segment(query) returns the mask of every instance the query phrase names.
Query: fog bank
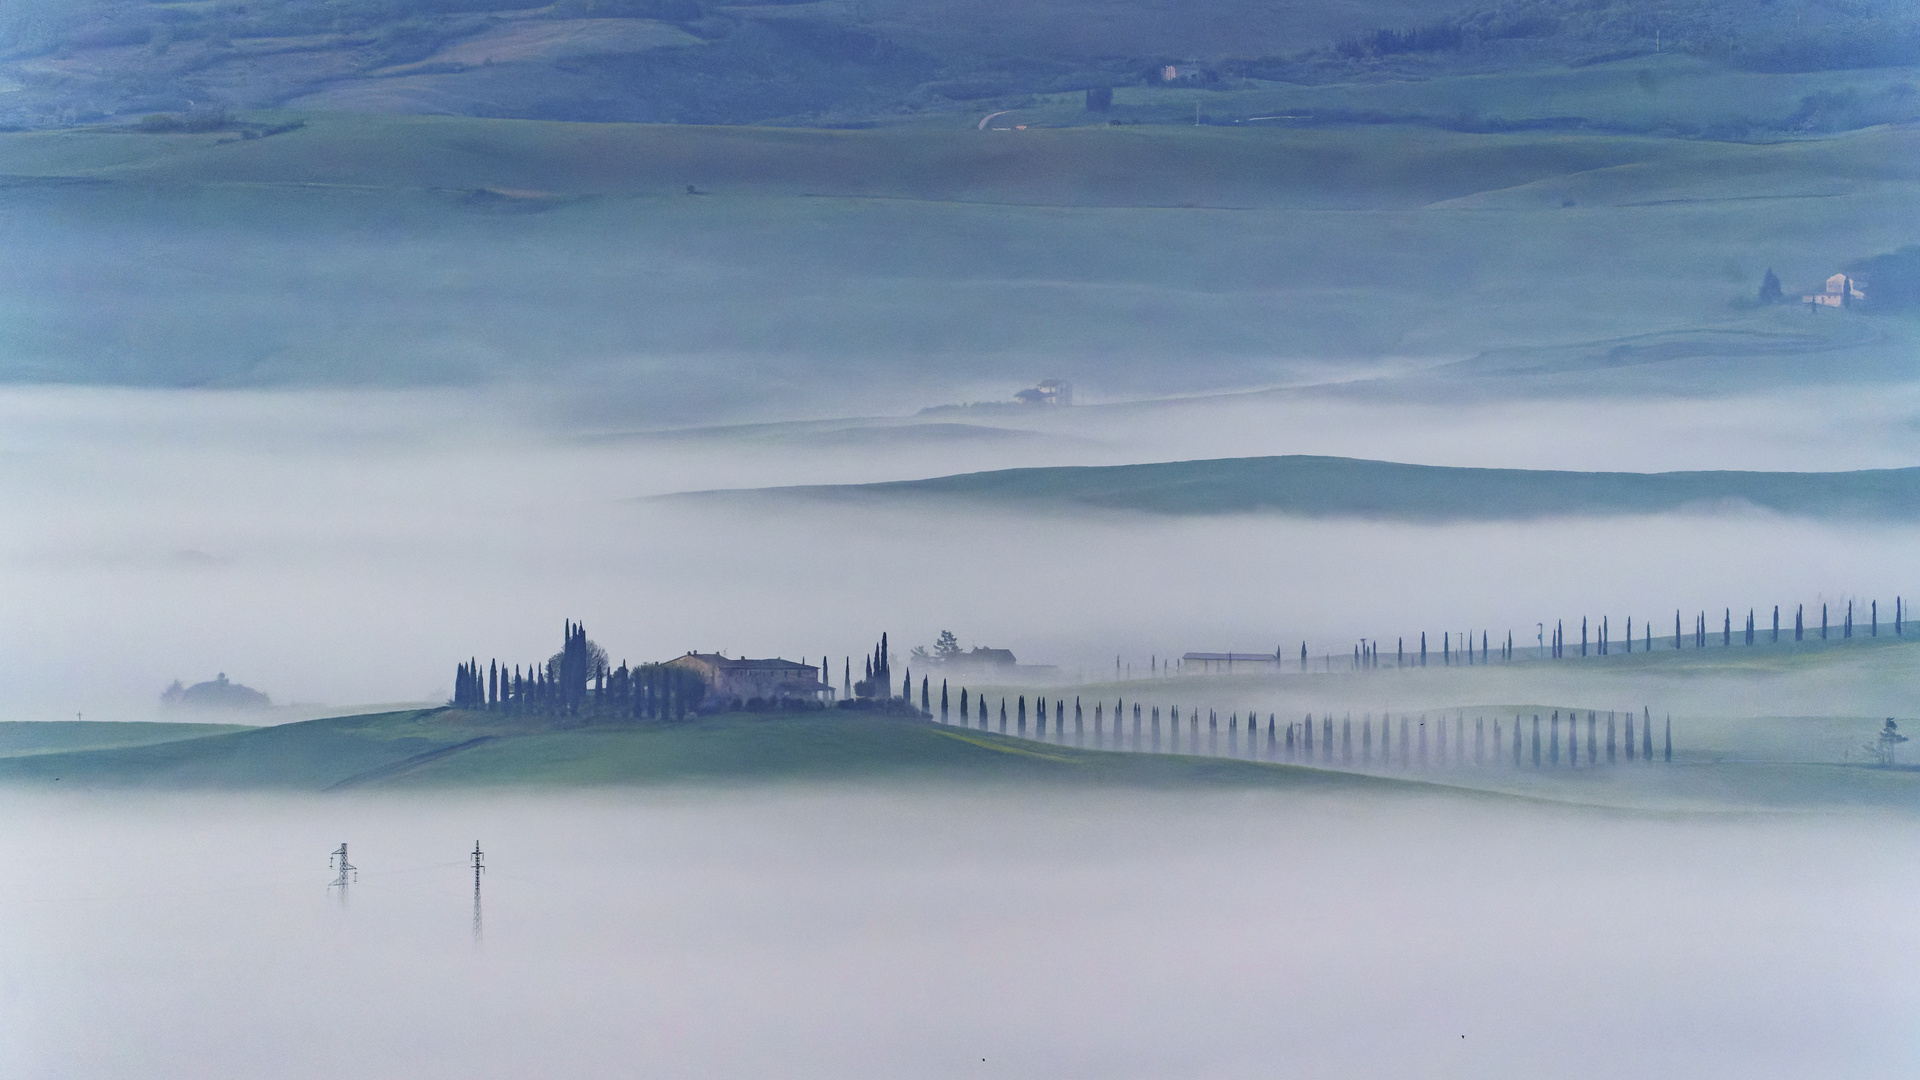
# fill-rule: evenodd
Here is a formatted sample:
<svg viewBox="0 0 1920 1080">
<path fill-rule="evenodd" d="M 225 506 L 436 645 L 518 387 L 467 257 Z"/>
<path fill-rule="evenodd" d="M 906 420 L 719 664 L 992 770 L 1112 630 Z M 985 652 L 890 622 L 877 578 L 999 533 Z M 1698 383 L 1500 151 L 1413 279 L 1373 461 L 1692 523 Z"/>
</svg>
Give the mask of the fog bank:
<svg viewBox="0 0 1920 1080">
<path fill-rule="evenodd" d="M 1906 1077 L 1916 1065 L 1903 1020 L 1920 1002 L 1902 961 L 1920 941 L 1900 912 L 1919 881 L 1905 855 L 1920 837 L 1906 817 L 1714 818 L 1617 816 L 1445 799 L 1059 793 L 948 789 L 913 794 L 796 789 L 751 795 L 692 791 L 650 797 L 469 800 L 4 799 L 16 838 L 0 893 L 8 1004 L 0 1019 L 13 1075 L 126 1077 L 511 1076 L 1216 1076 L 1612 1077 L 1639 1074 Z M 328 894 L 326 853 L 345 839 L 361 874 L 344 905 Z M 463 863 L 477 836 L 486 853 L 483 944 L 470 940 L 472 876 Z"/>
</svg>

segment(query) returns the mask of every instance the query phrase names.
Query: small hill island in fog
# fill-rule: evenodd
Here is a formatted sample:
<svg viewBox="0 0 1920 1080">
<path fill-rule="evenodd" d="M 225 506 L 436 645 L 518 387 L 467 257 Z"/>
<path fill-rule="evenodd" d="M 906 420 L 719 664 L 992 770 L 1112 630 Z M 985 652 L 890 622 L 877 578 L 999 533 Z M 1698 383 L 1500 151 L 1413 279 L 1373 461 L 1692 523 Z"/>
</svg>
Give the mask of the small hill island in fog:
<svg viewBox="0 0 1920 1080">
<path fill-rule="evenodd" d="M 185 686 L 177 679 L 161 695 L 162 704 L 172 708 L 242 710 L 259 710 L 271 707 L 271 700 L 267 694 L 238 683 L 230 682 L 222 671 L 212 680 Z"/>
</svg>

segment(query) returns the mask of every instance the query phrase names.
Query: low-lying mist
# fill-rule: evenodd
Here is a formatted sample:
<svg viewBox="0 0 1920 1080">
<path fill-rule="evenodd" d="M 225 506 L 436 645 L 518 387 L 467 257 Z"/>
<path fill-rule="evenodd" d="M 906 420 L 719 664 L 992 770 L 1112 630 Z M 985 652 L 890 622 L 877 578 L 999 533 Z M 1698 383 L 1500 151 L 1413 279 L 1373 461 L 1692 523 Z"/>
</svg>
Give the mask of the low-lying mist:
<svg viewBox="0 0 1920 1080">
<path fill-rule="evenodd" d="M 13 828 L 0 889 L 9 1075 L 30 1078 L 607 1076 L 1616 1077 L 1625 1075 L 1906 1077 L 1917 1064 L 1906 1021 L 1920 1001 L 1906 964 L 1920 933 L 1901 913 L 1919 882 L 1910 857 L 1920 831 L 1906 816 L 1632 816 L 1477 797 L 1161 793 L 938 788 L 915 791 L 800 788 L 607 796 L 292 799 L 8 796 L 0 808 Z M 327 853 L 345 841 L 359 873 L 344 900 L 329 888 Z M 484 848 L 483 940 L 474 942 L 469 851 Z"/>
<path fill-rule="evenodd" d="M 7 393 L 0 481 L 9 511 L 0 549 L 1 645 L 14 662 L 0 693 L 4 719 L 147 718 L 164 686 L 227 674 L 284 704 L 406 701 L 445 697 L 454 661 L 475 655 L 531 664 L 551 654 L 562 618 L 581 619 L 617 661 L 662 659 L 693 648 L 782 657 L 861 654 L 885 630 L 901 653 L 946 631 L 1076 675 L 1103 679 L 1117 653 L 1130 664 L 1191 650 L 1347 652 L 1354 640 L 1487 630 L 1529 646 L 1536 622 L 1606 616 L 1671 633 L 1672 612 L 1816 605 L 1880 601 L 1888 622 L 1894 595 L 1913 596 L 1905 528 L 1783 519 L 1735 509 L 1688 515 L 1434 526 L 1268 516 L 1168 518 L 1113 514 L 1027 515 L 964 507 L 868 511 L 687 506 L 635 497 L 702 488 L 880 480 L 1022 464 L 1106 463 L 1167 458 L 1184 439 L 1209 453 L 1334 452 L 1455 464 L 1591 468 L 1824 466 L 1908 464 L 1914 430 L 1910 397 L 1800 396 L 1800 423 L 1785 422 L 1794 403 L 1772 398 L 1444 410 L 1438 408 L 1261 402 L 1072 410 L 1023 423 L 1057 441 L 965 440 L 807 446 L 763 427 L 677 437 L 607 438 L 476 395 L 162 392 L 46 389 Z"/>
</svg>

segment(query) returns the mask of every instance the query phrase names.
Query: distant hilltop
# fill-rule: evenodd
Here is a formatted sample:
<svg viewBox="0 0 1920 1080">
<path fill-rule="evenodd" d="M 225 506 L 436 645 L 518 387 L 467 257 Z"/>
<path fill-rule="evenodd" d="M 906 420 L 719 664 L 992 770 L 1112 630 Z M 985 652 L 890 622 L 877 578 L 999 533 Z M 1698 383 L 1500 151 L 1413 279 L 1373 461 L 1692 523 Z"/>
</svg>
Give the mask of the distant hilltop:
<svg viewBox="0 0 1920 1080">
<path fill-rule="evenodd" d="M 270 698 L 264 693 L 241 684 L 230 682 L 223 671 L 213 680 L 185 686 L 177 679 L 161 695 L 161 704 L 172 707 L 215 709 L 265 709 L 271 706 Z"/>
</svg>

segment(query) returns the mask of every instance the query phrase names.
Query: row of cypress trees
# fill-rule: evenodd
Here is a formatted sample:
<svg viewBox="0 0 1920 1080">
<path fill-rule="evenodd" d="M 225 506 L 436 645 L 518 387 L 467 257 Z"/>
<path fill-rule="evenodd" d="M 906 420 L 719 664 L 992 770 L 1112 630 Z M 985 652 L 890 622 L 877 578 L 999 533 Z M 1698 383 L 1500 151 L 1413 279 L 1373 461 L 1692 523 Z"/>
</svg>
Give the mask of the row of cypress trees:
<svg viewBox="0 0 1920 1080">
<path fill-rule="evenodd" d="M 1206 709 L 1206 741 L 1202 750 L 1199 708 L 1187 710 L 1187 737 L 1183 746 L 1180 707 L 1167 706 L 1166 742 L 1162 740 L 1162 707 L 1132 703 L 1130 739 L 1127 728 L 1127 702 L 1117 698 L 1109 729 L 1103 701 L 1093 703 L 1091 730 L 1082 700 L 1076 696 L 1072 704 L 1072 732 L 1068 733 L 1067 701 L 1053 699 L 1049 734 L 1049 700 L 1042 694 L 1032 702 L 1036 740 L 1099 749 L 1221 755 L 1218 711 Z M 1430 729 L 1425 715 L 1400 717 L 1397 763 L 1401 768 L 1498 764 L 1508 738 L 1498 717 L 1492 723 L 1492 756 L 1488 754 L 1488 728 L 1484 717 L 1475 717 L 1472 759 L 1468 761 L 1464 711 L 1455 717 L 1455 733 L 1450 745 L 1444 716 Z M 1238 711 L 1228 717 L 1226 756 L 1332 765 L 1335 761 L 1335 722 L 1331 713 L 1322 714 L 1318 755 L 1313 714 L 1281 728 L 1274 713 L 1267 714 L 1264 753 L 1261 748 L 1259 714 L 1249 711 L 1245 726 L 1245 753 L 1241 753 L 1241 723 Z M 1392 717 L 1384 712 L 1379 722 L 1379 749 L 1376 757 L 1372 713 L 1364 713 L 1360 723 L 1357 762 L 1353 720 L 1350 712 L 1340 721 L 1338 764 L 1389 767 L 1397 764 L 1392 741 Z M 1561 710 L 1551 710 L 1543 749 L 1541 714 L 1532 715 L 1530 758 L 1523 752 L 1522 716 L 1516 713 L 1511 730 L 1511 766 L 1559 767 L 1562 761 Z M 950 710 L 953 699 L 943 680 L 937 722 L 993 730 L 993 712 L 984 694 L 971 696 L 967 687 L 959 688 L 957 721 Z M 1637 742 L 1634 711 L 1624 713 L 1624 754 L 1626 761 L 1654 761 L 1654 722 L 1649 708 L 1643 707 Z M 1006 696 L 998 702 L 998 733 L 1028 738 L 1028 703 L 1025 695 L 1016 695 L 1011 717 Z M 1578 710 L 1566 710 L 1565 766 L 1581 767 Z M 1605 718 L 1605 762 L 1612 766 L 1620 758 L 1620 713 L 1608 711 Z M 1585 761 L 1590 768 L 1600 763 L 1599 711 L 1588 709 Z M 1665 719 L 1662 760 L 1673 760 L 1671 715 Z M 930 714 L 927 682 L 922 683 L 922 710 Z"/>
<path fill-rule="evenodd" d="M 1496 657 L 1504 662 L 1516 659 L 1518 651 L 1510 631 L 1495 654 L 1489 632 L 1468 632 L 1457 634 L 1444 631 L 1437 654 L 1442 666 L 1486 664 Z M 1625 638 L 1617 642 L 1611 634 L 1610 619 L 1604 616 L 1595 625 L 1584 615 L 1580 621 L 1578 656 L 1611 655 L 1618 646 L 1630 655 L 1635 649 L 1634 619 L 1627 618 Z M 1693 647 L 1708 647 L 1712 637 L 1706 611 L 1698 613 L 1690 632 L 1682 629 L 1682 612 L 1676 609 L 1672 648 L 1681 649 L 1690 635 Z M 1395 668 L 1429 666 L 1431 653 L 1427 631 L 1418 635 L 1417 650 L 1403 637 L 1396 639 Z M 1350 670 L 1374 670 L 1383 666 L 1381 643 L 1376 639 L 1362 639 L 1353 645 L 1347 661 Z M 1843 640 L 1855 637 L 1855 603 L 1849 600 L 1840 624 L 1830 625 L 1829 604 L 1820 604 L 1819 641 L 1836 634 Z M 1558 659 L 1573 655 L 1565 620 L 1556 620 L 1542 644 L 1549 657 Z M 1762 633 L 1755 608 L 1750 610 L 1740 631 L 1744 645 L 1759 644 Z M 1792 641 L 1804 642 L 1812 632 L 1807 625 L 1804 604 L 1795 610 Z M 1892 626 L 1893 635 L 1903 637 L 1907 614 L 1902 597 L 1895 596 Z M 1876 601 L 1870 601 L 1865 635 L 1878 638 L 1881 625 Z M 1720 645 L 1732 646 L 1735 632 L 1731 619 L 1731 607 L 1724 610 Z M 1650 652 L 1656 647 L 1651 620 L 1642 621 L 1641 650 Z M 1770 644 L 1782 641 L 1781 608 L 1773 607 Z M 1309 671 L 1311 662 L 1306 641 L 1302 641 L 1299 654 L 1299 671 Z M 1333 669 L 1332 654 L 1325 657 L 1327 670 Z"/>
</svg>

